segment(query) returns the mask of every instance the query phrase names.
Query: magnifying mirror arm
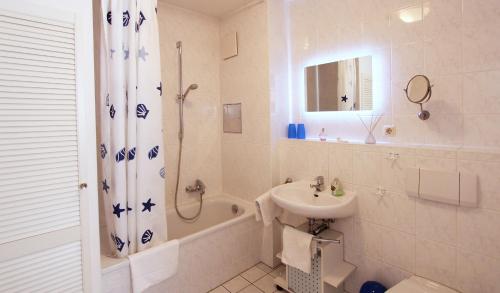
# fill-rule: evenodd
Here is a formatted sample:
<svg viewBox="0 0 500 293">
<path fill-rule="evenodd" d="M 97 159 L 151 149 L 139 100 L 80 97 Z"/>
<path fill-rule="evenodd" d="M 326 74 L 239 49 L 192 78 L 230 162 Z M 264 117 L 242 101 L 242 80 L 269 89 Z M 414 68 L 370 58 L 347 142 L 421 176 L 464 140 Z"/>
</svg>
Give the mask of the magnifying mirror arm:
<svg viewBox="0 0 500 293">
<path fill-rule="evenodd" d="M 424 104 L 420 103 L 420 107 L 421 111 L 418 114 L 419 119 L 424 120 L 428 120 L 430 117 L 430 112 L 426 110 L 423 109 L 423 105 Z"/>
</svg>

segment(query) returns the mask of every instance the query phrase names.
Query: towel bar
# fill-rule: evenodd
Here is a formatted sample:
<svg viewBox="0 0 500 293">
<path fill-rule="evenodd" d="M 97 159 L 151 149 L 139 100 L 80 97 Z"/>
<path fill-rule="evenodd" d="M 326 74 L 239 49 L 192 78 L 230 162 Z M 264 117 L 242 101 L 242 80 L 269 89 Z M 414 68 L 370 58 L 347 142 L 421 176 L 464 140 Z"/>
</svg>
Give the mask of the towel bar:
<svg viewBox="0 0 500 293">
<path fill-rule="evenodd" d="M 313 236 L 312 240 L 319 243 L 332 243 L 341 244 L 341 240 L 335 239 L 331 239 L 323 238 L 320 236 Z M 296 227 L 281 222 L 279 218 L 275 218 L 279 224 L 283 227 L 284 226 L 288 226 L 293 228 L 296 229 Z"/>
</svg>

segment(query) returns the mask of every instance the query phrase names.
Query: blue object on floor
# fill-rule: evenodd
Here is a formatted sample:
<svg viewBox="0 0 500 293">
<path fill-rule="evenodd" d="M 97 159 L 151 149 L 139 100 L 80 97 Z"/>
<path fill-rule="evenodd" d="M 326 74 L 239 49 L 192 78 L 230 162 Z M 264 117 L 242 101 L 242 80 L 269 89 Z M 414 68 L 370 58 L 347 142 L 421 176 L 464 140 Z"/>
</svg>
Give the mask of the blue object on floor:
<svg viewBox="0 0 500 293">
<path fill-rule="evenodd" d="M 375 281 L 366 281 L 362 286 L 360 290 L 360 293 L 383 293 L 387 291 L 387 288 L 381 284 Z"/>
</svg>

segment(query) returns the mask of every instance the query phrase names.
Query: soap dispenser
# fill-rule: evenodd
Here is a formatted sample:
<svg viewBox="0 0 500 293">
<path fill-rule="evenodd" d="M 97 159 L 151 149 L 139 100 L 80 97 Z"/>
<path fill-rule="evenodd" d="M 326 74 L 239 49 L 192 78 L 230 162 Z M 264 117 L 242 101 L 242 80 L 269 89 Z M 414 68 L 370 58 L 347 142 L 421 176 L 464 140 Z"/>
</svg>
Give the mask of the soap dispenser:
<svg viewBox="0 0 500 293">
<path fill-rule="evenodd" d="M 335 178 L 331 184 L 331 191 L 333 196 L 337 196 L 338 197 L 344 195 L 344 192 L 341 184 L 339 179 L 337 178 Z"/>
</svg>

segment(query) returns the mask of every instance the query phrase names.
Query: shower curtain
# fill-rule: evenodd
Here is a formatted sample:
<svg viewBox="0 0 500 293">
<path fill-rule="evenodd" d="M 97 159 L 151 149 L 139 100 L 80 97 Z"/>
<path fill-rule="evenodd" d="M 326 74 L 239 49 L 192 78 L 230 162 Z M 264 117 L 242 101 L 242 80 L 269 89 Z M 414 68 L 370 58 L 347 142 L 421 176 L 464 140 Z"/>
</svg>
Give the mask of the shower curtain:
<svg viewBox="0 0 500 293">
<path fill-rule="evenodd" d="M 166 220 L 164 198 L 164 180 L 165 176 L 162 128 L 162 90 L 159 45 L 159 36 L 156 12 L 156 0 L 101 0 L 101 10 L 100 89 L 100 99 L 98 107 L 100 111 L 100 189 L 111 249 L 115 256 L 122 257 L 148 248 L 166 240 Z"/>
</svg>

